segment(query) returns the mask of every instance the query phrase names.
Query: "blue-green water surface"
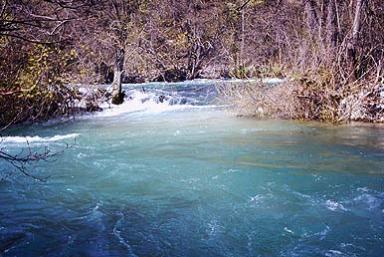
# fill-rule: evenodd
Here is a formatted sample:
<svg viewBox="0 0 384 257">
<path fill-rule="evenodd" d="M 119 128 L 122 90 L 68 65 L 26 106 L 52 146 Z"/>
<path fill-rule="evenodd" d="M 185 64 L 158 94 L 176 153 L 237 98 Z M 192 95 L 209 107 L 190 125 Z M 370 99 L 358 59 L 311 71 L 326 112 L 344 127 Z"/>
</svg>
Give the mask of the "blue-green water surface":
<svg viewBox="0 0 384 257">
<path fill-rule="evenodd" d="M 38 182 L 16 173 L 0 182 L 0 256 L 377 256 L 384 257 L 384 131 L 383 127 L 357 126 L 334 126 L 284 121 L 259 121 L 235 117 L 222 108 L 200 105 L 183 105 L 140 101 L 127 104 L 112 110 L 67 122 L 53 122 L 17 130 L 15 134 L 29 136 L 29 144 L 36 150 L 48 147 L 54 151 L 65 150 L 52 159 L 29 167 L 32 174 L 49 176 L 48 182 Z M 24 141 L 14 135 L 5 139 L 1 146 L 15 153 L 26 146 Z M 4 169 L 10 168 L 2 162 Z"/>
</svg>

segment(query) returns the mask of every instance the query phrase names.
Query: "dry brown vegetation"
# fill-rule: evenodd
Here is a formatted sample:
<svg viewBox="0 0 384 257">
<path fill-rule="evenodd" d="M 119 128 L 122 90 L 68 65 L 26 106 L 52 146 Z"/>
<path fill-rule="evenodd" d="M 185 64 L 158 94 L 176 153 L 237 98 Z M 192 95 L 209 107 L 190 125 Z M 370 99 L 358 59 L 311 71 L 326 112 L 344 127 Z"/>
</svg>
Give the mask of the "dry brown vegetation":
<svg viewBox="0 0 384 257">
<path fill-rule="evenodd" d="M 343 1 L 307 0 L 305 1 L 283 1 L 277 5 L 266 5 L 253 11 L 261 15 L 251 16 L 259 21 L 252 24 L 268 24 L 264 27 L 260 25 L 261 39 L 270 39 L 258 43 L 265 47 L 255 48 L 257 52 L 263 49 L 270 50 L 276 54 L 257 54 L 262 57 L 268 57 L 267 66 L 270 75 L 282 75 L 289 78 L 290 82 L 277 88 L 260 87 L 259 85 L 244 85 L 236 89 L 244 94 L 236 94 L 229 98 L 235 102 L 240 115 L 262 116 L 329 121 L 337 123 L 354 120 L 373 122 L 384 122 L 384 109 L 383 100 L 384 92 L 383 79 L 384 71 L 383 67 L 384 47 L 384 7 L 381 1 Z M 271 18 L 266 21 L 265 17 Z"/>
<path fill-rule="evenodd" d="M 229 99 L 241 105 L 240 114 L 257 116 L 262 106 L 264 116 L 277 116 L 287 118 L 312 119 L 337 122 L 350 120 L 383 121 L 383 115 L 384 31 L 384 7 L 381 0 L 210 0 L 97 0 L 0 0 L 0 122 L 2 126 L 22 121 L 43 119 L 72 112 L 77 93 L 66 87 L 70 83 L 114 83 L 113 101 L 120 104 L 122 100 L 121 82 L 172 81 L 199 78 L 243 78 L 277 76 L 289 78 L 290 83 L 269 90 L 257 84 L 228 89 L 227 95 L 232 95 Z"/>
</svg>

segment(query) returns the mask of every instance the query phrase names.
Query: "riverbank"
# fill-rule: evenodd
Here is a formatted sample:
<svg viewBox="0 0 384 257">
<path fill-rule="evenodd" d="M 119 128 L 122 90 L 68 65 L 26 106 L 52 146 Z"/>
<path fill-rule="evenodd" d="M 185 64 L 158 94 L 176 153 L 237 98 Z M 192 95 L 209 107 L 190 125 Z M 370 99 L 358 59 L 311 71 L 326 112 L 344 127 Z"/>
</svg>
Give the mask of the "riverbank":
<svg viewBox="0 0 384 257">
<path fill-rule="evenodd" d="M 384 123 L 384 84 L 370 85 L 365 86 L 361 85 L 350 86 L 346 89 L 319 88 L 307 81 L 287 78 L 264 77 L 266 78 L 234 79 L 199 79 L 190 81 L 172 82 L 157 82 L 125 84 L 125 88 L 129 87 L 141 89 L 144 93 L 146 88 L 161 88 L 165 85 L 174 85 L 175 87 L 192 84 L 199 85 L 207 84 L 213 86 L 217 100 L 231 107 L 227 109 L 238 116 L 249 117 L 257 119 L 277 119 L 296 120 L 317 121 L 336 124 L 343 124 L 352 122 L 367 123 Z M 90 87 L 78 86 L 83 94 L 85 99 L 79 102 L 83 110 L 98 111 L 111 108 L 110 97 L 111 87 L 107 85 Z M 161 103 L 171 96 L 161 95 L 152 96 L 155 103 Z M 132 101 L 135 96 L 128 93 L 124 101 Z M 143 103 L 150 98 L 144 96 Z M 171 105 L 176 103 L 164 101 Z"/>
<path fill-rule="evenodd" d="M 192 84 L 199 85 L 207 84 L 213 86 L 218 101 L 231 107 L 227 109 L 237 116 L 250 117 L 257 119 L 278 119 L 295 120 L 318 121 L 340 125 L 353 122 L 362 123 L 384 123 L 384 84 L 378 82 L 376 86 L 369 85 L 364 87 L 360 85 L 346 89 L 329 90 L 331 88 L 316 88 L 310 83 L 287 78 L 279 78 L 267 77 L 265 78 L 235 79 L 199 79 L 191 81 L 177 82 L 157 82 L 125 84 L 125 87 L 137 88 L 145 92 L 145 88 L 161 88 L 165 85 L 174 85 L 175 87 Z M 83 110 L 98 111 L 111 108 L 110 93 L 111 89 L 109 85 L 88 88 L 83 86 L 78 86 L 86 99 L 79 102 Z M 170 96 L 160 94 L 151 96 L 155 104 L 167 100 Z M 133 101 L 136 96 L 127 93 L 125 101 Z M 140 101 L 144 102 L 150 99 L 145 95 Z M 175 104 L 175 102 L 164 102 L 168 104 Z M 185 101 L 178 104 L 186 104 Z"/>
<path fill-rule="evenodd" d="M 236 85 L 231 85 L 224 83 L 219 88 L 219 95 L 227 102 L 233 104 L 234 108 L 234 113 L 239 116 L 253 117 L 259 119 L 271 118 L 316 121 L 338 124 L 353 122 L 380 123 L 384 123 L 384 84 L 380 83 L 365 86 L 361 85 L 351 86 L 346 89 L 342 88 L 332 88 L 328 87 L 320 88 L 316 85 L 304 81 L 300 81 L 289 79 L 285 79 L 283 83 L 273 84 L 268 84 L 257 82 L 241 82 Z"/>
<path fill-rule="evenodd" d="M 167 105 L 175 105 L 196 104 L 195 102 L 184 99 L 170 100 L 179 87 L 194 85 L 198 91 L 206 86 L 210 86 L 210 100 L 218 101 L 228 106 L 228 110 L 237 116 L 250 117 L 257 119 L 277 119 L 317 121 L 338 124 L 353 122 L 384 123 L 384 85 L 350 88 L 347 95 L 342 90 L 317 89 L 307 83 L 287 78 L 255 78 L 246 80 L 236 79 L 203 79 L 180 82 L 157 82 L 130 84 L 124 84 L 123 88 L 126 92 L 125 103 L 140 105 L 150 100 L 153 108 L 158 104 Z M 39 122 L 54 118 L 80 116 L 88 113 L 104 111 L 113 108 L 122 108 L 111 103 L 111 95 L 112 89 L 110 85 L 78 85 L 68 85 L 65 90 L 66 94 L 57 94 L 55 99 L 50 98 L 46 101 L 35 99 L 37 105 L 29 105 L 28 109 L 23 106 L 25 102 L 15 102 L 10 109 L 6 103 L 11 102 L 13 98 L 18 98 L 18 95 L 8 95 L 2 98 L 1 127 L 6 128 L 14 124 Z M 138 95 L 128 91 L 133 88 L 142 93 Z M 165 86 L 172 86 L 166 92 L 160 93 Z M 145 92 L 149 87 L 153 92 Z"/>
</svg>

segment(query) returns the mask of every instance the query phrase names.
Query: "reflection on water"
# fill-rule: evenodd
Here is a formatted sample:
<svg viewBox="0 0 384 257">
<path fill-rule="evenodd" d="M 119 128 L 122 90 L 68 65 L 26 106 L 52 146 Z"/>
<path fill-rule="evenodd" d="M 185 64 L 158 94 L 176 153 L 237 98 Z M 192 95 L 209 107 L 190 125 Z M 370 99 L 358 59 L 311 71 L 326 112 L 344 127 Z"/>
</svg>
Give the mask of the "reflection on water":
<svg viewBox="0 0 384 257">
<path fill-rule="evenodd" d="M 205 101 L 180 103 L 174 106 L 170 103 L 156 103 L 157 94 L 147 90 L 151 103 L 139 109 L 128 103 L 123 108 L 110 110 L 108 115 L 93 115 L 74 121 L 19 129 L 15 134 L 25 134 L 34 138 L 29 144 L 34 148 L 49 147 L 54 150 L 64 149 L 67 143 L 72 146 L 54 160 L 43 162 L 31 168 L 33 172 L 51 176 L 47 183 L 36 182 L 16 175 L 0 183 L 0 255 L 11 256 L 382 256 L 384 249 L 384 129 L 380 127 L 358 126 L 333 127 L 326 125 L 280 121 L 257 121 L 232 117 L 221 108 L 202 106 Z M 19 151 L 25 144 L 17 138 L 8 137 L 3 144 L 11 151 Z M 182 98 L 189 92 L 187 87 L 178 91 L 165 88 L 175 99 Z M 153 110 L 157 104 L 163 104 L 161 110 Z"/>
</svg>

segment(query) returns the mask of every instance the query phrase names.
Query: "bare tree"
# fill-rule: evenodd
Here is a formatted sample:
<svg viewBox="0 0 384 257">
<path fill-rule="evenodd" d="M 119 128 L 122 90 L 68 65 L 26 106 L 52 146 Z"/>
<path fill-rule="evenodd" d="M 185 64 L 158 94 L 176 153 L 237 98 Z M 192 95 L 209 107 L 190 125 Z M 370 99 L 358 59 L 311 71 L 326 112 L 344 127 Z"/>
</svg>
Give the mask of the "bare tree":
<svg viewBox="0 0 384 257">
<path fill-rule="evenodd" d="M 124 0 L 103 0 L 98 2 L 93 10 L 93 17 L 87 21 L 86 26 L 93 27 L 93 36 L 89 39 L 95 41 L 99 44 L 109 47 L 113 53 L 114 57 L 114 76 L 112 86 L 113 90 L 112 95 L 112 103 L 117 104 L 123 103 L 124 99 L 124 94 L 122 90 L 122 77 L 125 70 L 125 64 L 126 48 L 130 41 L 128 41 L 130 33 L 129 29 L 131 24 L 133 15 L 137 12 L 143 1 L 139 0 L 126 1 Z"/>
<path fill-rule="evenodd" d="M 27 42 L 41 44 L 52 44 L 64 40 L 62 36 L 66 25 L 69 25 L 70 21 L 76 20 L 82 17 L 79 15 L 93 6 L 93 0 L 40 0 L 30 1 L 16 0 L 12 1 L 6 0 L 1 0 L 0 11 L 0 36 L 11 38 L 16 38 Z"/>
<path fill-rule="evenodd" d="M 303 0 L 304 4 L 305 11 L 307 16 L 307 22 L 309 30 L 313 39 L 316 39 L 319 34 L 319 24 L 318 9 L 317 4 L 315 0 Z"/>
<path fill-rule="evenodd" d="M 5 178 L 10 175 L 14 172 L 17 172 L 23 175 L 42 182 L 46 181 L 50 177 L 46 176 L 40 176 L 32 173 L 28 170 L 28 166 L 32 164 L 50 159 L 58 154 L 58 152 L 54 153 L 47 148 L 41 151 L 33 151 L 29 144 L 26 138 L 27 147 L 22 149 L 18 154 L 11 154 L 6 151 L 4 147 L 0 147 L 0 161 L 5 163 L 9 165 L 8 170 L 1 170 L 0 176 L 1 176 L 0 180 Z M 2 143 L 0 138 L 0 144 Z"/>
<path fill-rule="evenodd" d="M 327 21 L 326 30 L 327 36 L 326 35 L 327 41 L 327 43 L 333 48 L 337 47 L 338 41 L 338 33 L 339 35 L 338 27 L 337 22 L 338 24 L 337 6 L 338 4 L 336 0 L 329 0 L 327 10 Z"/>
<path fill-rule="evenodd" d="M 361 19 L 362 13 L 364 10 L 364 5 L 366 4 L 366 0 L 357 0 L 356 2 L 354 18 L 352 26 L 352 32 L 347 47 L 347 55 L 350 68 L 349 67 L 350 73 L 350 80 L 353 81 L 357 79 L 358 78 L 357 69 L 357 48 L 358 42 L 361 26 Z"/>
</svg>

